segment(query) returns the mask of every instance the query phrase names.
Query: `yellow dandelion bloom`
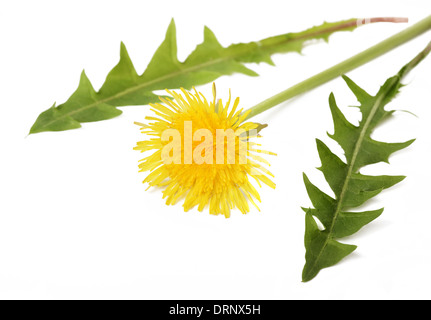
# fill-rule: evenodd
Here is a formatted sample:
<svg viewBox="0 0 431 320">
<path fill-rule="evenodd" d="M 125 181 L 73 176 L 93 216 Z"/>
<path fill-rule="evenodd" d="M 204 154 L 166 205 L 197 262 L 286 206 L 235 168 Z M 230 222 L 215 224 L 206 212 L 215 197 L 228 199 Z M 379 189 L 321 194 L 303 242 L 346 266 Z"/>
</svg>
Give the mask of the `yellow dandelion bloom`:
<svg viewBox="0 0 431 320">
<path fill-rule="evenodd" d="M 167 205 L 176 204 L 180 199 L 184 199 L 183 207 L 186 212 L 197 205 L 200 212 L 208 205 L 210 214 L 223 214 L 226 218 L 230 216 L 230 209 L 237 208 L 244 214 L 249 212 L 249 201 L 258 208 L 254 200 L 261 201 L 259 194 L 248 178 L 253 178 L 260 187 L 262 182 L 274 189 L 276 184 L 269 178 L 274 176 L 261 164 L 270 164 L 256 153 L 276 154 L 259 149 L 260 145 L 249 140 L 258 137 L 257 132 L 258 124 L 244 121 L 248 113 L 243 113 L 242 109 L 238 110 L 239 98 L 236 98 L 230 109 L 231 96 L 229 91 L 229 99 L 224 106 L 221 100 L 216 101 L 215 85 L 213 87 L 213 102 L 208 102 L 202 94 L 194 89 L 194 93 L 181 89 L 183 95 L 166 90 L 174 99 L 160 97 L 161 103 L 150 104 L 155 116 L 145 118 L 151 122 L 147 124 L 135 123 L 141 126 L 141 131 L 149 136 L 148 140 L 138 142 L 134 149 L 142 152 L 153 151 L 139 162 L 140 172 L 150 172 L 143 182 L 148 183 L 149 187 L 163 187 L 163 195 Z"/>
</svg>

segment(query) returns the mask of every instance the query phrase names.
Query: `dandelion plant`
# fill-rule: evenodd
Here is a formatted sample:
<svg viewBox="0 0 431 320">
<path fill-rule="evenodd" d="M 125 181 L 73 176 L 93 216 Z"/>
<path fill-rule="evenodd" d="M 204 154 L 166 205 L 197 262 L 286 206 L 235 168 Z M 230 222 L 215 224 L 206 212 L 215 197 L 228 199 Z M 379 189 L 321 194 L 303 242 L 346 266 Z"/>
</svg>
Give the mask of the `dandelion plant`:
<svg viewBox="0 0 431 320">
<path fill-rule="evenodd" d="M 364 166 L 387 161 L 391 154 L 409 146 L 414 140 L 397 143 L 380 142 L 371 138 L 372 131 L 384 120 L 393 114 L 384 107 L 398 94 L 403 78 L 431 52 L 431 44 L 396 74 L 385 82 L 376 95 L 370 95 L 344 74 L 398 47 L 431 29 L 431 15 L 409 28 L 330 68 L 247 109 L 240 107 L 239 97 L 232 102 L 230 93 L 226 103 L 217 97 L 214 84 L 212 99 L 207 99 L 193 87 L 214 81 L 220 76 L 238 73 L 250 76 L 257 76 L 256 72 L 248 68 L 247 63 L 266 63 L 273 65 L 272 56 L 277 53 L 300 52 L 310 40 L 322 39 L 327 41 L 330 35 L 339 31 L 350 31 L 365 23 L 384 22 L 406 22 L 405 19 L 392 18 L 356 19 L 324 24 L 298 33 L 290 33 L 252 42 L 223 47 L 209 28 L 204 28 L 204 39 L 183 63 L 178 60 L 175 23 L 172 19 L 164 40 L 153 56 L 145 71 L 139 75 L 135 69 L 124 44 L 121 43 L 119 63 L 111 70 L 99 91 L 95 90 L 83 71 L 78 88 L 65 103 L 53 106 L 39 115 L 29 133 L 78 129 L 82 123 L 111 119 L 123 113 L 118 107 L 149 104 L 154 115 L 146 117 L 147 123 L 137 122 L 147 139 L 137 143 L 135 150 L 148 152 L 139 165 L 140 171 L 148 173 L 144 181 L 151 187 L 160 187 L 168 205 L 184 200 L 184 211 L 196 207 L 201 212 L 207 205 L 211 214 L 229 217 L 235 207 L 244 214 L 249 211 L 249 201 L 258 208 L 259 194 L 251 182 L 253 178 L 259 186 L 263 184 L 275 189 L 274 176 L 266 167 L 270 164 L 261 154 L 272 155 L 276 153 L 264 150 L 254 139 L 260 137 L 258 132 L 266 126 L 248 120 L 274 107 L 282 102 L 313 89 L 341 75 L 359 102 L 362 119 L 357 127 L 351 124 L 337 106 L 334 95 L 330 94 L 329 103 L 334 125 L 334 133 L 330 135 L 345 151 L 344 161 L 330 150 L 321 140 L 317 140 L 318 153 L 322 164 L 320 168 L 334 195 L 329 195 L 323 192 L 304 175 L 304 183 L 313 207 L 305 209 L 305 236 L 306 260 L 302 277 L 304 282 L 311 280 L 323 269 L 334 265 L 355 250 L 356 246 L 339 242 L 342 238 L 352 235 L 382 214 L 383 208 L 361 212 L 352 211 L 383 191 L 402 181 L 405 176 L 376 176 L 364 175 L 360 171 Z M 164 89 L 171 97 L 158 97 L 153 91 Z M 172 89 L 181 89 L 180 94 Z"/>
</svg>

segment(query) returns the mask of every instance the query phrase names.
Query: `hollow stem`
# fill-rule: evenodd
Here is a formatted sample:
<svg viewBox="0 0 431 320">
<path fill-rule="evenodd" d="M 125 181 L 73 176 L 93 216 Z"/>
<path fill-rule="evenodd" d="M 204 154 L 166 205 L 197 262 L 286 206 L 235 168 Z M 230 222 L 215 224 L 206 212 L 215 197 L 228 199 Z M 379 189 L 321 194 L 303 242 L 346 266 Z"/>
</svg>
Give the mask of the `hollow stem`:
<svg viewBox="0 0 431 320">
<path fill-rule="evenodd" d="M 431 29 L 431 15 L 414 25 L 387 39 L 352 57 L 332 67 L 273 96 L 261 102 L 248 110 L 251 110 L 246 119 L 249 119 L 285 101 L 322 85 L 346 73 L 371 61 L 400 46 L 406 43 Z"/>
</svg>

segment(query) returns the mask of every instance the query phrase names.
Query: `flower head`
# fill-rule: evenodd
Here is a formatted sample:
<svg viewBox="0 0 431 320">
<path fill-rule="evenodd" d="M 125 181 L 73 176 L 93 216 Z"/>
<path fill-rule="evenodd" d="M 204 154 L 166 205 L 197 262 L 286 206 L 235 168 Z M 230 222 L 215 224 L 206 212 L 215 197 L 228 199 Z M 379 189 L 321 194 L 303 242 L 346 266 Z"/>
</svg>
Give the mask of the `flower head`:
<svg viewBox="0 0 431 320">
<path fill-rule="evenodd" d="M 140 172 L 150 172 L 143 182 L 148 183 L 150 187 L 164 187 L 163 194 L 167 205 L 174 204 L 184 198 L 184 211 L 196 206 L 200 212 L 208 204 L 210 214 L 222 214 L 229 218 L 231 209 L 237 208 L 244 214 L 249 211 L 248 200 L 256 206 L 255 200 L 261 201 L 259 194 L 248 178 L 253 178 L 260 187 L 262 182 L 274 189 L 275 185 L 268 176 L 274 176 L 260 164 L 270 164 L 256 153 L 275 154 L 259 149 L 259 144 L 249 140 L 257 137 L 258 124 L 244 121 L 247 116 L 242 109 L 238 110 L 239 98 L 236 98 L 230 109 L 231 95 L 224 107 L 221 100 L 216 102 L 215 86 L 213 86 L 213 102 L 208 102 L 203 95 L 194 89 L 194 93 L 181 89 L 183 95 L 166 90 L 174 99 L 160 97 L 161 103 L 150 104 L 155 116 L 145 118 L 153 122 L 146 124 L 136 123 L 141 126 L 141 131 L 152 138 L 139 142 L 134 149 L 142 152 L 153 151 L 139 163 Z"/>
</svg>

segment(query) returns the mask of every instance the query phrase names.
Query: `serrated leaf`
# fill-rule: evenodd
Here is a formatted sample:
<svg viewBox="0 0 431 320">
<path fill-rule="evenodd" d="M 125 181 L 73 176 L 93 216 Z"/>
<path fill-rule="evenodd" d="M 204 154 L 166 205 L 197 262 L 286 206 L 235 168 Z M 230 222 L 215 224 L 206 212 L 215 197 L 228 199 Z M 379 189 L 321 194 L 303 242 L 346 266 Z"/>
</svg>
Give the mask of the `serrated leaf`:
<svg viewBox="0 0 431 320">
<path fill-rule="evenodd" d="M 357 27 L 356 19 L 324 24 L 298 33 L 289 33 L 265 39 L 255 42 L 235 44 L 228 47 L 223 47 L 209 28 L 205 27 L 204 32 L 204 39 L 183 63 L 177 59 L 177 49 L 176 30 L 174 20 L 170 23 L 164 40 L 155 53 L 143 74 L 139 75 L 135 69 L 124 44 L 120 48 L 120 61 L 111 71 L 99 91 L 95 92 L 89 80 L 83 72 L 78 88 L 66 103 L 52 107 L 40 115 L 32 127 L 30 133 L 49 131 L 58 131 L 79 128 L 81 123 L 109 119 L 117 116 L 122 113 L 117 107 L 132 105 L 144 105 L 158 101 L 158 96 L 152 92 L 156 90 L 173 89 L 182 87 L 186 89 L 211 82 L 221 76 L 239 73 L 250 76 L 257 76 L 257 73 L 245 66 L 245 63 L 264 63 L 273 64 L 271 57 L 277 53 L 300 52 L 306 43 L 310 40 L 320 39 L 327 40 L 332 33 L 339 31 L 351 31 Z"/>
<path fill-rule="evenodd" d="M 345 154 L 346 162 L 334 154 L 322 141 L 317 139 L 317 147 L 321 163 L 320 169 L 334 194 L 334 198 L 326 194 L 311 183 L 304 173 L 304 181 L 306 189 L 314 208 L 303 209 L 306 213 L 305 245 L 306 249 L 306 262 L 303 272 L 303 281 L 308 281 L 314 278 L 320 270 L 334 265 L 353 251 L 357 247 L 339 243 L 338 239 L 352 235 L 382 214 L 383 209 L 360 212 L 352 212 L 348 210 L 359 207 L 385 189 L 389 188 L 403 180 L 405 176 L 372 176 L 360 174 L 359 170 L 365 166 L 381 162 L 387 162 L 391 154 L 410 145 L 414 140 L 401 143 L 385 143 L 374 140 L 371 135 L 375 128 L 385 119 L 391 116 L 393 112 L 385 110 L 385 106 L 397 95 L 401 86 L 401 81 L 408 71 L 418 64 L 418 57 L 422 60 L 431 49 L 429 45 L 425 55 L 422 53 L 407 65 L 395 76 L 387 80 L 375 96 L 369 94 L 347 77 L 343 77 L 346 83 L 360 103 L 359 107 L 362 117 L 359 125 L 355 126 L 349 122 L 338 107 L 332 93 L 329 98 L 329 103 L 334 125 L 334 133 L 328 135 L 341 146 Z M 323 224 L 323 231 L 318 228 L 315 217 Z"/>
</svg>

